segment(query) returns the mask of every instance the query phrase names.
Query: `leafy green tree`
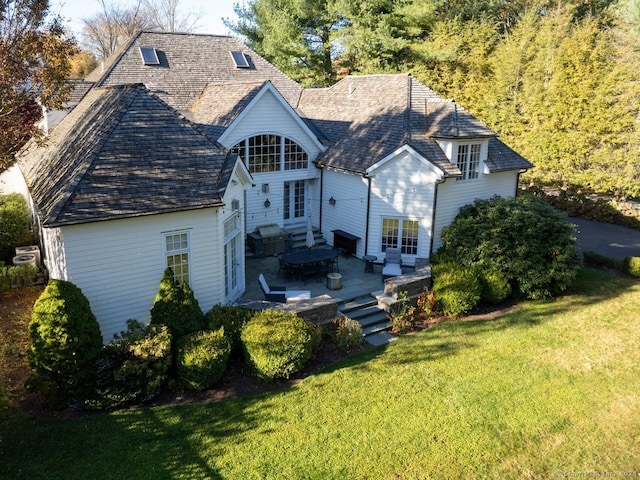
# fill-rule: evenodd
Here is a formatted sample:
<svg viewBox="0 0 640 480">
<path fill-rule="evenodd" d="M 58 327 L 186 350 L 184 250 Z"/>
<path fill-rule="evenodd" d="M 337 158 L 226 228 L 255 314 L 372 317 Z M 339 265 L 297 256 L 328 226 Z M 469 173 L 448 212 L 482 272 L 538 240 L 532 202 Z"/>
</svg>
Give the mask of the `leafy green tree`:
<svg viewBox="0 0 640 480">
<path fill-rule="evenodd" d="M 80 289 L 71 282 L 60 280 L 51 280 L 34 305 L 29 330 L 31 345 L 28 351 L 29 362 L 35 373 L 30 383 L 50 395 L 52 400 L 62 402 L 73 396 L 86 394 L 91 391 L 94 379 L 94 361 L 102 350 L 102 338 L 99 325 L 91 310 L 89 302 Z"/>
<path fill-rule="evenodd" d="M 38 133 L 36 125 L 42 114 L 42 106 L 52 109 L 60 108 L 67 99 L 71 89 L 65 79 L 70 70 L 70 57 L 76 53 L 77 48 L 73 39 L 67 37 L 58 19 L 47 20 L 49 2 L 40 0 L 1 0 L 0 5 L 0 173 L 13 163 L 15 154 L 29 138 Z"/>
<path fill-rule="evenodd" d="M 223 20 L 226 26 L 246 39 L 249 46 L 277 66 L 287 75 L 306 86 L 326 86 L 332 84 L 335 80 L 332 62 L 335 53 L 334 32 L 340 28 L 344 20 L 330 8 L 333 0 L 254 0 L 246 6 L 235 4 L 235 11 L 239 19 L 236 23 L 228 19 Z"/>
<path fill-rule="evenodd" d="M 523 195 L 516 198 L 495 197 L 488 200 L 476 200 L 474 204 L 463 207 L 452 224 L 443 229 L 442 238 L 444 244 L 435 256 L 443 261 L 453 259 L 461 265 L 502 273 L 511 284 L 514 292 L 531 299 L 549 298 L 566 291 L 574 279 L 581 264 L 573 233 L 573 226 L 566 221 L 566 216 L 554 210 L 551 206 L 529 195 Z"/>
<path fill-rule="evenodd" d="M 608 30 L 600 28 L 596 19 L 586 19 L 576 24 L 570 11 L 556 10 L 546 17 L 530 16 L 520 22 L 512 34 L 501 43 L 492 58 L 492 74 L 481 88 L 484 93 L 471 109 L 496 129 L 505 141 L 535 164 L 536 168 L 528 174 L 529 178 L 547 183 L 580 185 L 601 192 L 640 195 L 640 163 L 636 117 L 638 97 L 637 75 L 638 59 L 625 60 L 621 49 L 624 39 Z"/>
</svg>

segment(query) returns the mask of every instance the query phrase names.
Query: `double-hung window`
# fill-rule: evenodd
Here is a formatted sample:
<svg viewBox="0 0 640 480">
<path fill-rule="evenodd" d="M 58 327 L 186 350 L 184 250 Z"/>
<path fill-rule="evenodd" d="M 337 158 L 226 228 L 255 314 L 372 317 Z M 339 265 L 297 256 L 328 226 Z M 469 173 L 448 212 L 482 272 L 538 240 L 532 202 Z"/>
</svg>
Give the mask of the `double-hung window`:
<svg viewBox="0 0 640 480">
<path fill-rule="evenodd" d="M 189 274 L 190 270 L 189 255 L 189 232 L 172 232 L 165 235 L 165 248 L 166 266 L 171 268 L 174 274 L 175 280 L 181 284 L 185 283 L 189 285 Z"/>
<path fill-rule="evenodd" d="M 463 144 L 458 145 L 457 158 L 457 165 L 463 175 L 457 179 L 460 180 L 466 180 L 477 179 L 479 175 L 481 144 Z"/>
<path fill-rule="evenodd" d="M 382 218 L 382 228 L 381 249 L 384 253 L 388 247 L 396 247 L 400 248 L 402 254 L 411 255 L 416 255 L 418 250 L 419 221 L 415 220 L 392 218 Z"/>
</svg>

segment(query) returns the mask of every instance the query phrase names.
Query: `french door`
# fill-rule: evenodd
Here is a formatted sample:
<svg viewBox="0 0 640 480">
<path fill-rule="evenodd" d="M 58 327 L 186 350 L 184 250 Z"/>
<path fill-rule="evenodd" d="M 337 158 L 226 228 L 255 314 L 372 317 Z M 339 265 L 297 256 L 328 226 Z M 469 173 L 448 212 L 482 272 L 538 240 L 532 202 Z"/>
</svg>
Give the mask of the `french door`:
<svg viewBox="0 0 640 480">
<path fill-rule="evenodd" d="M 284 194 L 283 215 L 284 223 L 287 224 L 299 223 L 305 219 L 305 180 L 288 181 L 284 183 Z"/>
<path fill-rule="evenodd" d="M 226 221 L 224 226 L 225 230 L 224 259 L 225 299 L 227 303 L 237 299 L 241 291 L 241 253 L 241 236 L 240 223 L 237 216 L 235 215 Z"/>
</svg>

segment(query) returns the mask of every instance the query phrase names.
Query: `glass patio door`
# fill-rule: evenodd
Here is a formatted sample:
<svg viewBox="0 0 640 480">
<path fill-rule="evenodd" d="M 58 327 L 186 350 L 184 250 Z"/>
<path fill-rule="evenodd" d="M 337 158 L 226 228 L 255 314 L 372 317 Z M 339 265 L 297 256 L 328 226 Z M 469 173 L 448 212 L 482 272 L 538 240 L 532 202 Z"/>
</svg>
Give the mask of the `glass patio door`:
<svg viewBox="0 0 640 480">
<path fill-rule="evenodd" d="M 305 180 L 288 181 L 284 183 L 284 194 L 283 215 L 284 223 L 287 224 L 299 223 L 305 219 Z"/>
<path fill-rule="evenodd" d="M 241 234 L 238 218 L 239 217 L 235 216 L 225 222 L 224 264 L 225 302 L 230 302 L 236 299 L 240 293 L 240 272 L 241 260 L 240 256 L 242 252 L 240 251 L 241 244 L 240 240 Z"/>
</svg>

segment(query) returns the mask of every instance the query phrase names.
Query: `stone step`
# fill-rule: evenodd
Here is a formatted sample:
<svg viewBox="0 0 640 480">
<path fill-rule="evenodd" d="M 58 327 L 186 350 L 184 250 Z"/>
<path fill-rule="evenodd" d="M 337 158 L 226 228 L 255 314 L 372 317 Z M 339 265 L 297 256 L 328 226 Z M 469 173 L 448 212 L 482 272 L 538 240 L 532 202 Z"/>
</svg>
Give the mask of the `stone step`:
<svg viewBox="0 0 640 480">
<path fill-rule="evenodd" d="M 363 297 L 352 299 L 344 303 L 339 306 L 339 311 L 345 314 L 357 310 L 377 305 L 377 300 L 369 295 Z"/>
<path fill-rule="evenodd" d="M 375 305 L 351 311 L 346 314 L 351 318 L 359 321 L 363 321 L 369 317 L 386 317 L 386 312 L 380 309 L 377 305 Z"/>
<path fill-rule="evenodd" d="M 389 321 L 388 318 L 387 313 L 378 309 L 378 311 L 367 315 L 356 318 L 363 328 L 380 323 L 385 323 Z"/>
<path fill-rule="evenodd" d="M 365 337 L 365 341 L 366 341 L 373 346 L 379 346 L 387 344 L 397 339 L 398 338 L 389 333 L 385 331 L 381 331 L 379 332 L 373 333 Z"/>
<path fill-rule="evenodd" d="M 392 326 L 390 321 L 385 321 L 387 322 L 381 322 L 370 325 L 364 328 L 363 329 L 363 333 L 365 337 L 365 338 L 372 334 L 380 332 L 388 329 Z"/>
</svg>

